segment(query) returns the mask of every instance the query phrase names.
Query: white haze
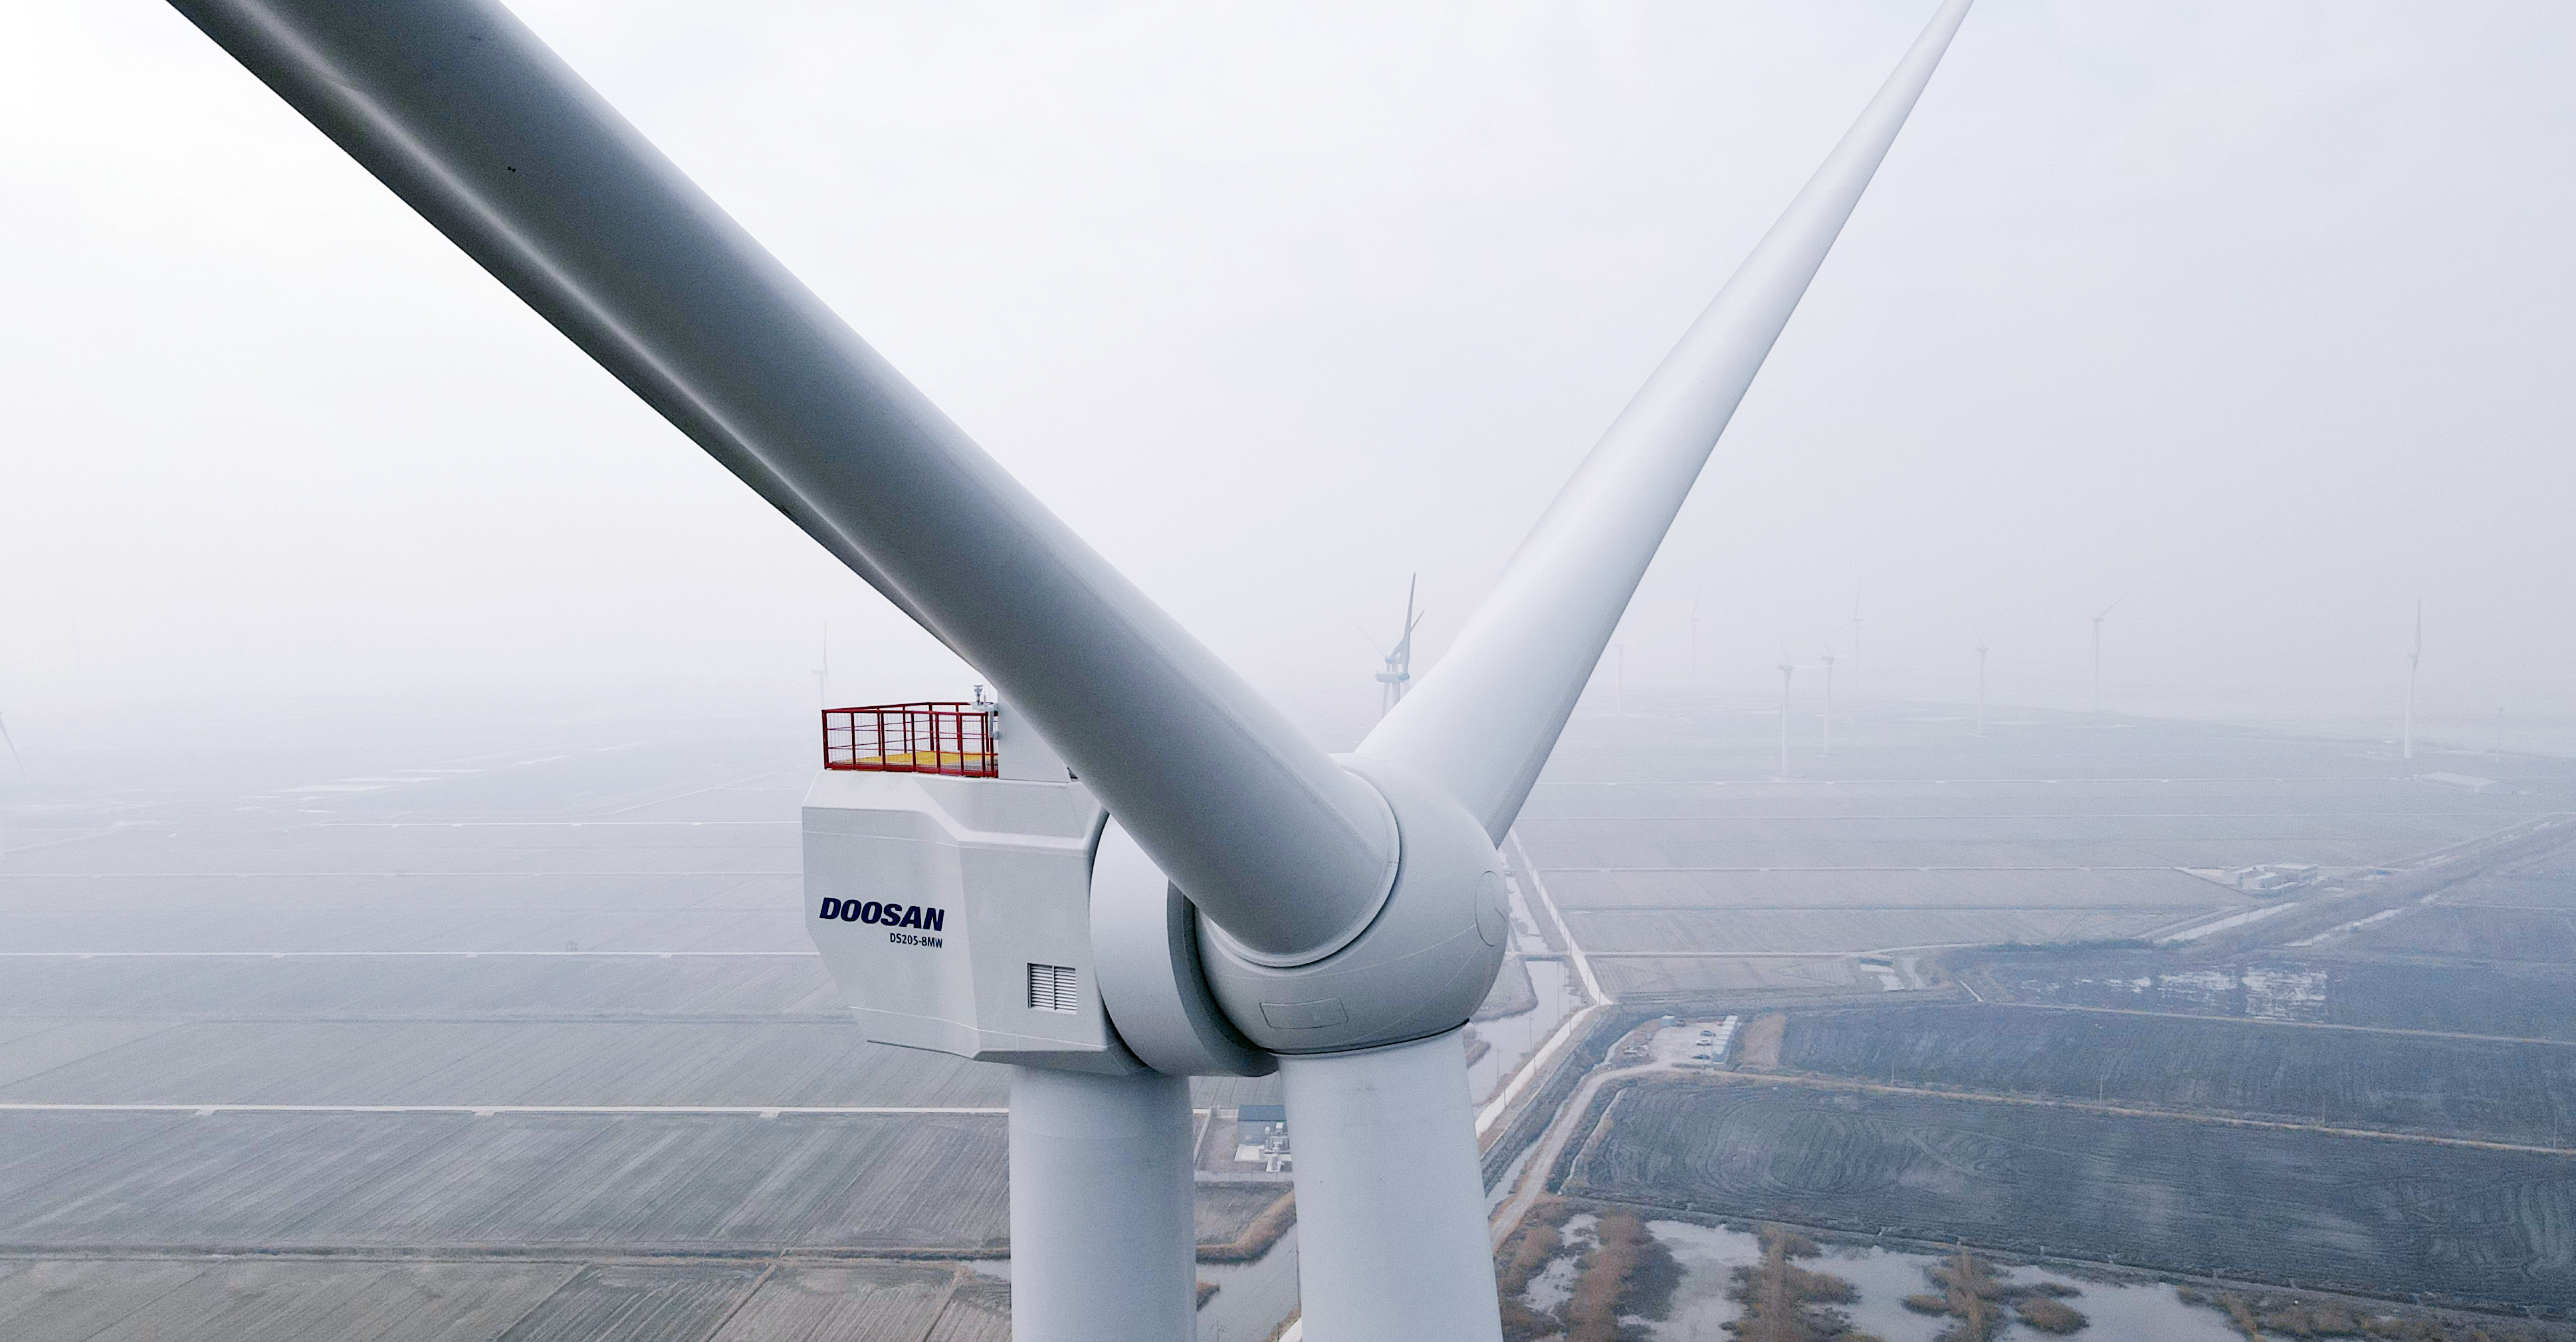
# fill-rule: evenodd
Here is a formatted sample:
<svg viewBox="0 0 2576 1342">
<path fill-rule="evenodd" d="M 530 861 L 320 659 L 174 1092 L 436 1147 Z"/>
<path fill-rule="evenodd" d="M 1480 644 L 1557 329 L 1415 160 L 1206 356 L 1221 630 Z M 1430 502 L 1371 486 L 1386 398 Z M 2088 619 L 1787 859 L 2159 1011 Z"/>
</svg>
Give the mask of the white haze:
<svg viewBox="0 0 2576 1342">
<path fill-rule="evenodd" d="M 1632 686 L 1684 681 L 1696 603 L 1703 686 L 1767 691 L 1783 652 L 1812 662 L 1861 605 L 1863 692 L 1963 699 L 1989 642 L 1998 701 L 2082 707 L 2089 693 L 2089 617 L 2106 605 L 2106 700 L 2122 708 L 2393 719 L 2420 597 L 2428 715 L 2570 710 L 2575 308 L 2576 10 L 2563 4 L 1984 0 L 1683 511 L 1622 632 Z M 1367 715 L 1409 573 L 1421 573 L 1430 660 L 1572 466 L 1832 143 L 1930 12 L 1930 2 L 1589 5 L 896 5 L 526 0 L 525 19 L 1001 460 L 1213 646 L 1329 738 Z M 592 365 L 166 7 L 140 0 L 28 5 L 0 53 L 0 397 L 0 711 L 24 745 L 77 724 L 247 698 L 395 705 L 413 697 L 711 684 L 786 708 L 809 703 L 824 624 L 840 701 L 958 693 L 971 676 Z"/>
</svg>

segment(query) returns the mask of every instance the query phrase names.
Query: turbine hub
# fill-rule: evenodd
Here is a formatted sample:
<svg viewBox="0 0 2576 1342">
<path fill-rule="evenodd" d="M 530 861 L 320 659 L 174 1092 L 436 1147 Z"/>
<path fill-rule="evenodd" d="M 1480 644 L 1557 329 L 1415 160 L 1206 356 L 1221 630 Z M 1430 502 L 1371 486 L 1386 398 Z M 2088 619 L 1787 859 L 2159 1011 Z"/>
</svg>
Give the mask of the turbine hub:
<svg viewBox="0 0 2576 1342">
<path fill-rule="evenodd" d="M 1209 989 L 1231 1024 L 1250 1042 L 1275 1053 L 1319 1053 L 1378 1046 L 1438 1035 L 1464 1024 L 1490 990 L 1508 944 L 1509 915 L 1501 859 L 1480 823 L 1460 803 L 1405 769 L 1364 755 L 1340 755 L 1336 762 L 1377 789 L 1395 817 L 1400 847 L 1396 879 L 1373 920 L 1345 945 L 1309 963 L 1283 966 L 1259 963 L 1208 918 L 1197 921 Z"/>
</svg>

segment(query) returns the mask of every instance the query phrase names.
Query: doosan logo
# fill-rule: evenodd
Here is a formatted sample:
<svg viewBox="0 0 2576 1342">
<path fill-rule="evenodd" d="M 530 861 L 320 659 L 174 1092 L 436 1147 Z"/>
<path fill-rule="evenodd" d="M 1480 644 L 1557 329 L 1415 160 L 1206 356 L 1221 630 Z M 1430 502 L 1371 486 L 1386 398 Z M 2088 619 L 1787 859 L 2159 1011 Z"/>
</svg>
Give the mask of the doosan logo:
<svg viewBox="0 0 2576 1342">
<path fill-rule="evenodd" d="M 944 930 L 945 911 L 935 907 L 911 906 L 873 901 L 844 900 L 826 897 L 822 900 L 818 916 L 823 920 L 851 921 L 891 927 L 914 928 L 935 932 Z"/>
</svg>

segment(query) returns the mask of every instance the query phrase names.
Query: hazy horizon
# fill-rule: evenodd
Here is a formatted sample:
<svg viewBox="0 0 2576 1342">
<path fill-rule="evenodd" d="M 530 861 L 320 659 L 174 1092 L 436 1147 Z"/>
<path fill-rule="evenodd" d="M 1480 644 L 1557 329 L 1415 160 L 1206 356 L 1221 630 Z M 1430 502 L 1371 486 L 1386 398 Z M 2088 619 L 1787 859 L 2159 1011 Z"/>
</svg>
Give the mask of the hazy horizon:
<svg viewBox="0 0 2576 1342">
<path fill-rule="evenodd" d="M 2423 730 L 2480 748 L 2499 708 L 2519 750 L 2576 711 L 2576 629 L 2552 615 L 2576 565 L 2562 532 L 2576 404 L 2566 378 L 2576 89 L 2556 74 L 2576 13 L 2540 4 L 1987 4 L 1978 8 L 1730 430 L 1619 634 L 1631 685 L 1774 693 L 1777 661 L 1840 652 L 1862 695 L 1967 703 L 1987 643 L 1993 703 L 2081 709 L 2091 701 L 2091 616 L 2102 610 L 2106 710 L 2397 728 L 2417 601 L 2424 605 Z M 1573 14 L 1547 8 L 1011 11 L 540 0 L 521 16 L 1052 507 L 1328 745 L 1374 713 L 1376 659 L 1419 572 L 1426 668 L 1566 474 L 1795 189 L 1930 11 L 1920 2 Z M 0 57 L 0 259 L 9 283 L 10 488 L 0 492 L 0 718 L 31 757 L 116 722 L 215 704 L 494 702 L 741 692 L 749 716 L 808 703 L 828 626 L 835 698 L 853 703 L 962 692 L 968 672 L 573 350 L 165 6 L 46 6 Z"/>
</svg>

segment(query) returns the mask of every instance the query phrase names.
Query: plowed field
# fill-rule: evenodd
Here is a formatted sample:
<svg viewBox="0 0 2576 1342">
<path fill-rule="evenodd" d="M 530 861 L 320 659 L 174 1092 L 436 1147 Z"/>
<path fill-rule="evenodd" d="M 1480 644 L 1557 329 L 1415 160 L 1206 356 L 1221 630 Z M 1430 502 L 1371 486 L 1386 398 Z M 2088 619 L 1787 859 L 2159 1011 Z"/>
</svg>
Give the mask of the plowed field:
<svg viewBox="0 0 2576 1342">
<path fill-rule="evenodd" d="M 2170 1268 L 2263 1275 L 2304 1283 L 2563 1308 L 2576 1306 L 2576 1158 L 2102 1114 L 2051 1106 L 1828 1091 L 1784 1085 L 1667 1083 L 1632 1087 L 1615 1101 L 1608 1130 L 1580 1158 L 1568 1183 L 1575 1191 L 1647 1204 L 1970 1242 Z"/>
</svg>

